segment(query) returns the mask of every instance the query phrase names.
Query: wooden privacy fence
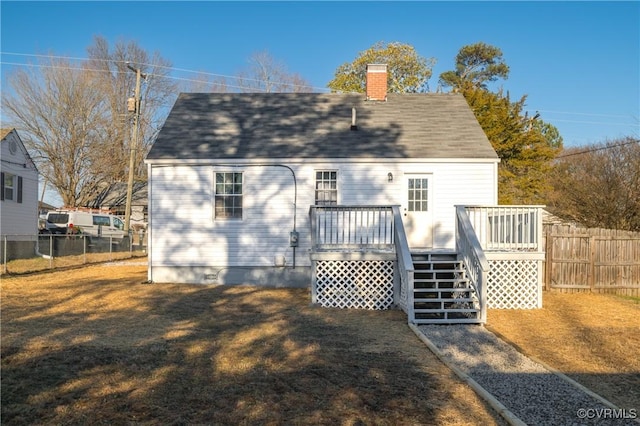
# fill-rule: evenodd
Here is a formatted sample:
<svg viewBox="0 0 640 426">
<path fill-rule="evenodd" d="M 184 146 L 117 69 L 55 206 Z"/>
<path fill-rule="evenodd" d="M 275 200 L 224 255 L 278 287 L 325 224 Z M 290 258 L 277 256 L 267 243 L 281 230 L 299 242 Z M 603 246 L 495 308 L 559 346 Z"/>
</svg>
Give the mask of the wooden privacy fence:
<svg viewBox="0 0 640 426">
<path fill-rule="evenodd" d="M 640 233 L 594 228 L 578 228 L 561 225 L 545 225 L 545 236 L 546 258 L 544 267 L 545 289 L 565 292 L 615 293 L 619 295 L 640 296 Z"/>
</svg>

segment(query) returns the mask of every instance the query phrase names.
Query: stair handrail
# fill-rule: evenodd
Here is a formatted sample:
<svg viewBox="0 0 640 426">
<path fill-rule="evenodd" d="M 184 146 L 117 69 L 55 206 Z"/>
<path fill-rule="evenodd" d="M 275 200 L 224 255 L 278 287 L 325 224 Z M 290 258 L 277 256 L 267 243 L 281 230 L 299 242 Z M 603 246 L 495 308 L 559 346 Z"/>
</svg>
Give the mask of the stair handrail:
<svg viewBox="0 0 640 426">
<path fill-rule="evenodd" d="M 463 261 L 466 268 L 467 275 L 472 286 L 476 288 L 476 293 L 479 299 L 480 307 L 480 321 L 486 324 L 487 310 L 487 286 L 489 267 L 489 263 L 468 215 L 465 206 L 456 206 L 456 249 L 459 259 Z"/>
<path fill-rule="evenodd" d="M 397 260 L 397 264 L 400 280 L 400 292 L 398 299 L 399 305 L 407 314 L 409 323 L 413 323 L 415 318 L 414 307 L 414 267 L 405 230 L 399 205 L 394 205 L 392 208 L 394 223 L 394 238 Z"/>
</svg>

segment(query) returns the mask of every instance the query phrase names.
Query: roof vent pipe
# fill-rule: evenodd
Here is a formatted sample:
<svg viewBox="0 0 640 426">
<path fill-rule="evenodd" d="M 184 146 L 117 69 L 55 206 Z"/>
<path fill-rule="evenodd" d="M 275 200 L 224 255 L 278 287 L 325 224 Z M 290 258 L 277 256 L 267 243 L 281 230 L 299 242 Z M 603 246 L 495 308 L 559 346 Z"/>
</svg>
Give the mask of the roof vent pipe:
<svg viewBox="0 0 640 426">
<path fill-rule="evenodd" d="M 355 131 L 359 130 L 358 129 L 356 122 L 356 108 L 354 107 L 352 107 L 352 118 L 350 130 Z"/>
</svg>

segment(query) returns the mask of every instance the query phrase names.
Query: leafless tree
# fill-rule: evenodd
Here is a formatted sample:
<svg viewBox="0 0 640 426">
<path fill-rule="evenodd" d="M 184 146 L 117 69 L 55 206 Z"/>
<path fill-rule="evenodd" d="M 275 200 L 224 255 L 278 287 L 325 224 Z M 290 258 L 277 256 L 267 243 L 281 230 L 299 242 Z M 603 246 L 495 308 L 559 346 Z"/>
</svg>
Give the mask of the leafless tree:
<svg viewBox="0 0 640 426">
<path fill-rule="evenodd" d="M 587 226 L 640 231 L 640 167 L 640 138 L 626 137 L 600 144 L 568 150 L 559 156 L 551 177 L 554 192 L 549 204 L 550 209 L 559 216 L 579 222 Z"/>
<path fill-rule="evenodd" d="M 308 93 L 313 91 L 313 86 L 297 73 L 289 73 L 286 66 L 281 62 L 277 60 L 266 51 L 262 51 L 253 54 L 249 59 L 249 67 L 237 73 L 236 80 L 236 84 L 242 92 L 285 93 L 289 92 L 302 93 Z"/>
<path fill-rule="evenodd" d="M 117 41 L 111 49 L 108 42 L 104 37 L 96 36 L 93 45 L 88 48 L 89 68 L 101 71 L 94 74 L 97 86 L 108 102 L 112 125 L 109 129 L 108 144 L 101 149 L 105 156 L 101 163 L 103 170 L 95 172 L 103 173 L 111 182 L 127 181 L 133 114 L 127 110 L 127 99 L 134 95 L 136 75 L 129 67 L 140 70 L 146 76 L 141 87 L 141 97 L 139 139 L 140 144 L 137 148 L 135 176 L 140 177 L 144 176 L 143 160 L 156 134 L 166 117 L 168 108 L 175 98 L 179 88 L 169 77 L 171 63 L 160 56 L 157 52 L 151 56 L 135 42 Z"/>
<path fill-rule="evenodd" d="M 183 78 L 180 91 L 184 92 L 203 93 L 228 93 L 229 89 L 226 78 L 222 76 L 212 76 L 212 74 L 205 72 L 200 72 L 191 78 Z"/>
<path fill-rule="evenodd" d="M 112 51 L 104 38 L 96 37 L 93 45 L 88 48 L 89 60 L 80 65 L 52 55 L 29 67 L 17 68 L 8 78 L 9 89 L 3 92 L 2 109 L 7 118 L 7 123 L 17 128 L 45 178 L 56 189 L 66 206 L 83 206 L 106 184 L 126 180 L 128 173 L 133 115 L 127 111 L 127 98 L 133 96 L 136 74 L 127 68 L 127 63 L 145 73 L 146 77 L 141 91 L 140 144 L 136 150 L 135 175 L 140 179 L 144 179 L 143 159 L 156 133 L 166 116 L 169 105 L 175 97 L 177 89 L 172 81 L 168 79 L 169 63 L 156 53 L 151 57 L 135 43 L 117 42 Z"/>
<path fill-rule="evenodd" d="M 65 60 L 51 58 L 35 67 L 20 68 L 7 78 L 12 91 L 5 91 L 2 98 L 2 110 L 9 118 L 11 123 L 22 131 L 21 136 L 43 175 L 58 191 L 65 205 L 75 206 L 83 203 L 97 188 L 101 180 L 91 171 L 97 160 L 93 151 L 100 148 L 106 141 L 107 129 L 109 125 L 108 106 L 102 94 L 94 89 L 94 80 L 91 73 Z"/>
</svg>

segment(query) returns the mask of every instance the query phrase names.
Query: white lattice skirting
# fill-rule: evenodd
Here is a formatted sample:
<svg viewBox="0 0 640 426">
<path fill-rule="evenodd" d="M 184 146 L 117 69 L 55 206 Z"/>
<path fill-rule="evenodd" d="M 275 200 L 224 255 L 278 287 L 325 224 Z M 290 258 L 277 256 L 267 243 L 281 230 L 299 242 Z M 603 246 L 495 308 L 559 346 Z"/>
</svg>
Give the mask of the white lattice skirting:
<svg viewBox="0 0 640 426">
<path fill-rule="evenodd" d="M 389 309 L 393 304 L 393 275 L 394 265 L 393 261 L 368 260 L 354 261 L 317 260 L 316 265 L 316 297 L 317 303 L 325 307 L 372 309 L 372 310 Z"/>
<path fill-rule="evenodd" d="M 490 269 L 488 276 L 487 297 L 488 307 L 496 309 L 530 309 L 541 308 L 540 304 L 542 288 L 539 275 L 538 260 L 489 260 Z"/>
<path fill-rule="evenodd" d="M 400 299 L 398 302 L 398 304 L 402 310 L 406 313 L 408 313 L 408 283 L 404 281 L 406 280 L 401 279 L 400 282 Z"/>
</svg>

